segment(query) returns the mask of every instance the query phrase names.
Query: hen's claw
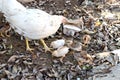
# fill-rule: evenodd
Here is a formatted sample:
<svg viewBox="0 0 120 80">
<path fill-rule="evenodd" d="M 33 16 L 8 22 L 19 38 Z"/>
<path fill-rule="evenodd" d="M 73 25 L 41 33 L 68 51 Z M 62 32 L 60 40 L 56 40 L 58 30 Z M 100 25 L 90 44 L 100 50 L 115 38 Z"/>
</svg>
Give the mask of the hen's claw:
<svg viewBox="0 0 120 80">
<path fill-rule="evenodd" d="M 28 47 L 25 49 L 28 51 L 33 51 L 35 49 Z"/>
<path fill-rule="evenodd" d="M 40 40 L 42 43 L 44 47 L 46 53 L 48 51 L 52 53 L 52 52 L 48 46 L 46 44 L 43 39 L 40 39 Z"/>
<path fill-rule="evenodd" d="M 26 50 L 32 52 L 32 50 L 35 50 L 32 48 L 30 48 L 29 43 L 27 38 L 25 38 L 26 44 Z"/>
</svg>

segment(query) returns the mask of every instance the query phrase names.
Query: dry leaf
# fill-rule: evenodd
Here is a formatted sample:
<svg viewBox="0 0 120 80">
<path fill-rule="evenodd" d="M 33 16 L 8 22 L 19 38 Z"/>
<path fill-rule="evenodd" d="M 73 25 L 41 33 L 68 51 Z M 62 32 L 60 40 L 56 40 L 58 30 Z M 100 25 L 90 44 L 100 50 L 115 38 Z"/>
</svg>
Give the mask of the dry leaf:
<svg viewBox="0 0 120 80">
<path fill-rule="evenodd" d="M 90 34 L 94 34 L 96 32 L 92 31 L 91 31 L 87 29 L 83 30 L 82 29 L 82 33 Z"/>
<path fill-rule="evenodd" d="M 117 64 L 119 59 L 118 60 L 119 56 L 114 52 L 116 51 L 112 51 L 110 52 L 106 52 L 98 53 L 94 56 L 96 56 L 98 60 L 99 58 L 102 62 L 107 61 L 111 63 L 112 65 L 116 65 Z"/>
<path fill-rule="evenodd" d="M 73 41 L 70 45 L 69 43 L 69 48 L 75 51 L 81 51 L 82 49 L 82 43 L 81 42 Z"/>
<path fill-rule="evenodd" d="M 73 20 L 69 20 L 64 24 L 68 25 L 72 25 L 76 26 L 80 28 L 83 28 L 84 22 L 83 23 L 83 18 L 81 16 L 81 18 Z"/>
<path fill-rule="evenodd" d="M 79 53 L 75 53 L 73 54 L 75 59 L 76 59 L 78 63 L 80 66 L 84 64 L 84 63 L 93 64 L 93 59 L 91 55 L 89 55 L 86 51 L 82 51 Z"/>
<path fill-rule="evenodd" d="M 80 53 L 82 57 L 86 59 L 87 60 L 93 61 L 93 59 L 91 55 L 90 55 L 85 51 L 81 51 L 81 53 Z"/>
<path fill-rule="evenodd" d="M 102 16 L 106 19 L 117 19 L 116 15 L 115 14 L 110 12 L 111 11 L 106 10 L 104 11 L 102 11 L 101 16 Z"/>
<path fill-rule="evenodd" d="M 20 57 L 18 55 L 14 55 L 10 57 L 8 61 L 9 62 L 15 62 L 16 59 Z"/>
</svg>

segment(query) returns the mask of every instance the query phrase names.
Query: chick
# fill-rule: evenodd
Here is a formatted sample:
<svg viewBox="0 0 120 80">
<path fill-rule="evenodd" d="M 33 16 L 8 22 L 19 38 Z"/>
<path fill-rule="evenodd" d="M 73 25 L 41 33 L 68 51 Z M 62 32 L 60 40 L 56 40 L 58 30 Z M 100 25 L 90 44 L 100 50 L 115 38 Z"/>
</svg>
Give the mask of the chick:
<svg viewBox="0 0 120 80">
<path fill-rule="evenodd" d="M 57 50 L 53 51 L 52 56 L 59 57 L 60 57 L 60 61 L 63 62 L 63 59 L 68 52 L 69 52 L 69 48 L 65 46 L 58 48 Z"/>
<path fill-rule="evenodd" d="M 89 44 L 91 39 L 91 36 L 89 35 L 84 35 L 83 38 L 83 44 L 84 46 Z"/>
<path fill-rule="evenodd" d="M 8 23 L 4 23 L 0 25 L 0 36 L 4 37 L 7 36 L 5 37 L 10 37 L 10 35 L 8 35 L 8 30 L 9 32 L 11 28 L 10 27 Z"/>
<path fill-rule="evenodd" d="M 63 46 L 65 44 L 65 40 L 64 39 L 61 39 L 51 42 L 50 46 L 55 49 L 56 49 Z"/>
</svg>

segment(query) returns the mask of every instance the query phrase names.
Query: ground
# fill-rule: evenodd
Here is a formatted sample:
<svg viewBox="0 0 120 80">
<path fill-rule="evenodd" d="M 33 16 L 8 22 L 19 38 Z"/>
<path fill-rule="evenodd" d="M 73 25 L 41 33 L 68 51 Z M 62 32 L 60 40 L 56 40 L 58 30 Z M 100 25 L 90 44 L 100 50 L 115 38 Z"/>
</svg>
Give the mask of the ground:
<svg viewBox="0 0 120 80">
<path fill-rule="evenodd" d="M 50 14 L 62 15 L 68 18 L 69 19 L 77 19 L 81 17 L 84 17 L 83 21 L 84 29 L 88 29 L 88 31 L 86 32 L 81 32 L 77 34 L 79 35 L 73 36 L 67 36 L 66 34 L 62 34 L 62 31 L 58 31 L 56 34 L 45 39 L 45 41 L 49 47 L 52 41 L 59 39 L 64 38 L 67 40 L 74 39 L 74 41 L 84 44 L 83 36 L 87 34 L 88 35 L 90 35 L 91 39 L 89 44 L 86 46 L 82 46 L 82 51 L 80 51 L 70 50 L 70 51 L 63 60 L 63 62 L 60 62 L 58 58 L 53 57 L 50 52 L 45 53 L 45 52 L 42 45 L 39 40 L 34 40 L 30 41 L 30 47 L 34 48 L 33 54 L 32 52 L 26 51 L 25 46 L 25 42 L 24 37 L 23 37 L 16 33 L 12 29 L 9 33 L 11 37 L 0 37 L 0 78 L 6 80 L 80 80 L 93 80 L 90 78 L 94 78 L 98 73 L 101 74 L 109 73 L 112 62 L 107 61 L 109 62 L 96 59 L 91 56 L 95 55 L 97 53 L 107 51 L 111 51 L 120 48 L 120 39 L 119 41 L 120 35 L 120 21 L 119 23 L 120 16 L 118 16 L 120 13 L 118 13 L 120 10 L 119 6 L 110 5 L 109 3 L 104 2 L 104 4 L 98 0 L 90 3 L 88 5 L 84 3 L 80 4 L 78 0 L 35 0 L 35 1 L 28 3 L 23 4 L 27 7 L 32 8 L 36 8 L 41 9 L 49 13 Z M 110 25 L 105 26 L 103 25 L 98 25 L 94 30 L 90 27 L 97 21 L 92 19 L 90 15 L 92 15 L 92 17 L 100 19 L 101 15 L 103 9 L 111 10 L 112 12 L 116 14 L 118 18 L 108 19 L 104 19 L 103 17 L 103 22 L 105 21 L 106 23 Z M 107 64 L 107 67 L 100 71 L 94 72 L 94 68 L 95 70 L 97 66 L 105 64 L 104 68 Z M 118 23 L 111 23 L 115 21 L 118 21 Z M 84 9 L 89 13 L 87 13 L 82 9 Z M 96 78 L 95 80 L 100 80 L 98 76 L 98 79 Z M 91 31 L 96 32 L 92 34 Z M 91 57 L 89 57 L 85 55 L 89 55 Z M 111 4 L 116 3 L 115 1 Z M 102 26 L 102 30 L 101 27 L 99 26 Z M 118 80 L 120 79 L 115 79 Z"/>
</svg>

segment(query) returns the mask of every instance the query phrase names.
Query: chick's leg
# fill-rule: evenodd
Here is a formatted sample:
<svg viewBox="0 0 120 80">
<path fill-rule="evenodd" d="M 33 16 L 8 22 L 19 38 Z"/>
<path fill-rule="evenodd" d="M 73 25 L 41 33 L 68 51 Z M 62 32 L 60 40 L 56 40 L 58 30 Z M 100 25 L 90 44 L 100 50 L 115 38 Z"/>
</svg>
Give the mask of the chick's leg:
<svg viewBox="0 0 120 80">
<path fill-rule="evenodd" d="M 27 38 L 25 38 L 26 44 L 26 49 L 27 51 L 31 51 L 35 49 L 30 48 L 29 43 Z"/>
<path fill-rule="evenodd" d="M 60 62 L 63 63 L 63 58 L 64 60 L 65 55 L 60 58 Z"/>
<path fill-rule="evenodd" d="M 46 53 L 48 51 L 52 52 L 48 46 L 46 44 L 43 39 L 40 39 L 40 40 L 42 43 L 44 47 Z"/>
<path fill-rule="evenodd" d="M 3 37 L 5 37 L 2 32 L 0 32 L 0 36 Z"/>
<path fill-rule="evenodd" d="M 6 37 L 4 36 L 9 37 L 11 36 L 6 33 L 8 32 L 3 33 L 5 34 L 1 33 L 0 34 L 1 37 Z"/>
</svg>

